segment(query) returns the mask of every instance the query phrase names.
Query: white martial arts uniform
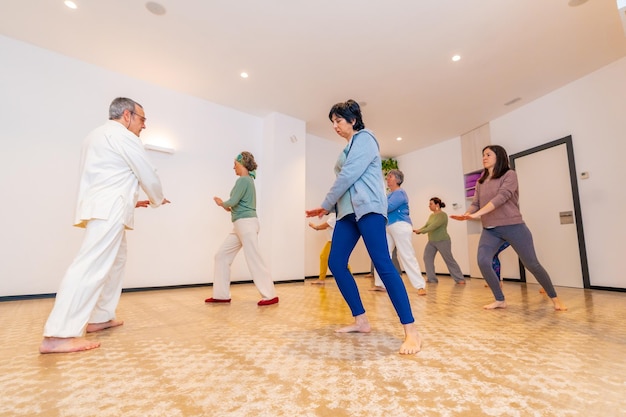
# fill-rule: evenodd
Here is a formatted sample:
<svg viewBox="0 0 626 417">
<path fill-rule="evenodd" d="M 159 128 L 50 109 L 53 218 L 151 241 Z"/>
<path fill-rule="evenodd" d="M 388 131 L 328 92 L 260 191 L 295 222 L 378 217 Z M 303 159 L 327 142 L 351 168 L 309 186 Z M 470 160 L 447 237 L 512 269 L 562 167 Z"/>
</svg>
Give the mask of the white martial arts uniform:
<svg viewBox="0 0 626 417">
<path fill-rule="evenodd" d="M 138 137 L 117 121 L 109 120 L 88 135 L 83 145 L 81 160 L 81 175 L 74 226 L 86 228 L 84 239 L 78 254 L 64 276 L 57 294 L 54 307 L 46 323 L 44 330 L 44 337 L 81 337 L 87 323 L 102 323 L 115 318 L 115 311 L 122 291 L 122 279 L 126 258 L 126 246 L 125 229 L 133 229 L 134 213 L 140 186 L 149 198 L 152 207 L 159 207 L 164 199 L 160 181 L 155 170 L 148 160 L 143 145 Z"/>
</svg>

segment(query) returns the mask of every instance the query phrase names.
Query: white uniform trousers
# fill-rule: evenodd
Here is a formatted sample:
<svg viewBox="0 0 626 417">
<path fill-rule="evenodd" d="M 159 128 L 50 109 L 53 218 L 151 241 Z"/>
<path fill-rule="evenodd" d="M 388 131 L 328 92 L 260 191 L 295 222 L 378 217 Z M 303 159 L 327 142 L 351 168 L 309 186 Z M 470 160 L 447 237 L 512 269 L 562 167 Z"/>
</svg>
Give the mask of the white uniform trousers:
<svg viewBox="0 0 626 417">
<path fill-rule="evenodd" d="M 230 299 L 230 268 L 233 261 L 239 250 L 243 247 L 244 255 L 254 283 L 263 298 L 267 300 L 276 297 L 275 287 L 269 271 L 261 256 L 258 243 L 258 235 L 260 228 L 258 218 L 245 218 L 236 220 L 233 224 L 233 229 L 227 237 L 216 254 L 215 259 L 213 290 L 213 298 L 218 299 Z"/>
<path fill-rule="evenodd" d="M 92 219 L 87 223 L 84 239 L 79 252 L 65 274 L 56 297 L 54 306 L 44 328 L 44 337 L 82 337 L 85 327 L 88 323 L 102 323 L 115 318 L 115 311 L 121 294 L 123 273 L 126 260 L 127 247 L 123 219 L 124 206 L 121 199 L 119 204 L 114 205 L 109 220 Z"/>
<path fill-rule="evenodd" d="M 425 281 L 423 277 L 417 260 L 412 242 L 412 237 L 413 229 L 410 223 L 402 221 L 398 221 L 386 227 L 387 239 L 390 257 L 395 246 L 397 249 L 397 254 L 400 264 L 406 273 L 409 280 L 416 289 L 425 288 Z M 375 286 L 385 287 L 377 271 L 375 271 Z"/>
</svg>

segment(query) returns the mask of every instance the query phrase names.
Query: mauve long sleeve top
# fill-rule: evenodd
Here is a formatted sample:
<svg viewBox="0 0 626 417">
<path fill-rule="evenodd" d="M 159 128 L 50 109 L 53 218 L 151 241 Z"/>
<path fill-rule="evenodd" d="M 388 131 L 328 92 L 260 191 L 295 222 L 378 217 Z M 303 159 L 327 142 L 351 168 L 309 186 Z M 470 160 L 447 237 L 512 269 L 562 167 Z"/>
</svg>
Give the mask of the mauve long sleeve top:
<svg viewBox="0 0 626 417">
<path fill-rule="evenodd" d="M 519 208 L 519 195 L 517 173 L 511 169 L 498 179 L 486 179 L 482 184 L 476 183 L 476 192 L 470 207 L 469 212 L 474 213 L 490 202 L 495 206 L 494 210 L 481 216 L 481 221 L 484 228 L 489 228 L 524 223 Z"/>
</svg>

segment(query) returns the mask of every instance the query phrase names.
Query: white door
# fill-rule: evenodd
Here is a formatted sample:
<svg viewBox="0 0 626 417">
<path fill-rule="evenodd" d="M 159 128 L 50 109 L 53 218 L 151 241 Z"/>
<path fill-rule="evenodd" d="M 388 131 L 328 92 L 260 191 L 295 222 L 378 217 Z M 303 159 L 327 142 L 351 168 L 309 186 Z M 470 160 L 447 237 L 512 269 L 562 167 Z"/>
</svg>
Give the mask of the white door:
<svg viewBox="0 0 626 417">
<path fill-rule="evenodd" d="M 515 167 L 519 182 L 520 208 L 524 220 L 532 233 L 537 256 L 540 262 L 548 272 L 554 285 L 579 288 L 583 288 L 583 279 L 571 183 L 566 143 L 516 158 Z M 526 282 L 537 282 L 532 274 L 526 269 Z"/>
</svg>

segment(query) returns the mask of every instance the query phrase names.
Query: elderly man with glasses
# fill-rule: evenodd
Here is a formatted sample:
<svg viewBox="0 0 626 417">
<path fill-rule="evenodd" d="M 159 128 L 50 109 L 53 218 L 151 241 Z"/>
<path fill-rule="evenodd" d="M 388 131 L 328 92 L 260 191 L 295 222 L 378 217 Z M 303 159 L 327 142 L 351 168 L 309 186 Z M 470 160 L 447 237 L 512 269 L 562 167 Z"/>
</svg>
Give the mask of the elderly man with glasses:
<svg viewBox="0 0 626 417">
<path fill-rule="evenodd" d="M 85 339 L 84 334 L 122 325 L 123 321 L 115 319 L 115 311 L 122 291 L 122 279 L 126 258 L 126 246 L 125 229 L 133 229 L 134 211 L 135 207 L 156 207 L 169 202 L 163 195 L 159 178 L 148 159 L 139 136 L 145 125 L 145 114 L 142 106 L 128 98 L 115 98 L 109 107 L 109 121 L 89 133 L 83 145 L 80 167 L 81 172 L 75 221 L 74 225 L 86 229 L 81 248 L 63 278 L 52 310 L 44 328 L 44 338 L 38 350 L 42 353 L 57 353 L 83 351 L 99 347 L 101 343 Z M 137 201 L 140 186 L 150 200 Z"/>
</svg>

